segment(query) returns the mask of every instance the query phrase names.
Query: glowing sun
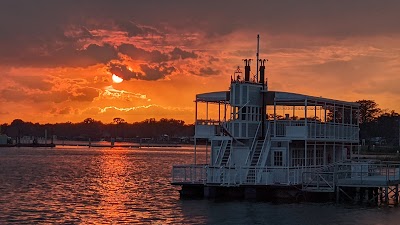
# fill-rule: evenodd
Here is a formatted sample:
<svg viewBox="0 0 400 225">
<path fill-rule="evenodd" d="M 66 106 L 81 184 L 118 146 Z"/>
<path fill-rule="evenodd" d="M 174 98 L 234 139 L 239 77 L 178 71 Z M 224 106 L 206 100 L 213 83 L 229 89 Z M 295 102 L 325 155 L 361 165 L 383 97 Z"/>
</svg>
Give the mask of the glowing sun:
<svg viewBox="0 0 400 225">
<path fill-rule="evenodd" d="M 112 81 L 115 83 L 121 83 L 123 80 L 124 79 L 114 74 L 112 76 Z"/>
</svg>

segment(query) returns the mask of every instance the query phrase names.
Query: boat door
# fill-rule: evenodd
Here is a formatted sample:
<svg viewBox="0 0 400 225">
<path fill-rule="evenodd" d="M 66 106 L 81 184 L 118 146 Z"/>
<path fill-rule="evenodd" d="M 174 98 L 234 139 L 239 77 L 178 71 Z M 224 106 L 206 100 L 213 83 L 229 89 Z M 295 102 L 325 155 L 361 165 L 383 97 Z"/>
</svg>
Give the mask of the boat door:
<svg viewBox="0 0 400 225">
<path fill-rule="evenodd" d="M 284 147 L 274 147 L 276 148 L 271 148 L 272 152 L 271 151 L 272 155 L 271 160 L 272 158 L 271 165 L 274 167 L 281 167 L 286 166 L 286 148 Z"/>
</svg>

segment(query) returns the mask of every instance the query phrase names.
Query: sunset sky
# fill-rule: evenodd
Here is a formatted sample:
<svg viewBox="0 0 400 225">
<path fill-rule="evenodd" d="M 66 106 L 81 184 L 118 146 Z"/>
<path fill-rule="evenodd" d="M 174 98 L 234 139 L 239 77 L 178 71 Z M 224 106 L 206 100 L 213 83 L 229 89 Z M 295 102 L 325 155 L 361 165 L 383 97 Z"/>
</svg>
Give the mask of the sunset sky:
<svg viewBox="0 0 400 225">
<path fill-rule="evenodd" d="M 289 91 L 350 101 L 365 99 L 375 100 L 381 108 L 400 112 L 400 2 L 383 0 L 327 1 L 286 0 L 282 1 L 246 1 L 240 0 L 226 1 L 204 0 L 200 1 L 176 0 L 117 1 L 107 0 L 77 1 L 29 0 L 1 0 L 0 8 L 0 123 L 8 123 L 17 118 L 27 121 L 44 123 L 67 122 L 79 122 L 89 117 L 109 124 L 116 117 L 124 118 L 128 122 L 141 121 L 148 118 L 173 118 L 193 123 L 195 93 L 228 90 L 230 78 L 237 66 L 243 66 L 242 58 L 255 58 L 256 36 L 260 33 L 260 58 L 268 58 L 266 73 L 270 90 Z M 113 73 L 125 80 L 116 84 L 112 79 Z M 251 70 L 256 70 L 254 62 Z"/>
</svg>

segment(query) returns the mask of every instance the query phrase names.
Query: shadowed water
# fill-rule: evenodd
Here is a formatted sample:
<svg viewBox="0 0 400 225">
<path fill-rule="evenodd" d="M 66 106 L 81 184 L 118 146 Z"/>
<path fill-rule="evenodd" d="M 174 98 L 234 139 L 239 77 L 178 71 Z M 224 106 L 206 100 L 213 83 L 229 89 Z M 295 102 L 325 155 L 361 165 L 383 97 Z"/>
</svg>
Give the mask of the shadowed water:
<svg viewBox="0 0 400 225">
<path fill-rule="evenodd" d="M 192 163 L 192 150 L 183 148 L 167 149 L 126 149 L 66 148 L 44 149 L 22 148 L 0 148 L 0 224 L 64 223 L 73 224 L 92 224 L 145 223 L 160 224 L 175 223 L 216 224 L 398 224 L 400 208 L 364 208 L 357 206 L 351 207 L 342 205 L 326 204 L 275 204 L 262 202 L 201 200 L 179 200 L 178 188 L 170 185 L 171 169 L 173 164 Z M 204 159 L 204 150 L 198 157 Z"/>
</svg>

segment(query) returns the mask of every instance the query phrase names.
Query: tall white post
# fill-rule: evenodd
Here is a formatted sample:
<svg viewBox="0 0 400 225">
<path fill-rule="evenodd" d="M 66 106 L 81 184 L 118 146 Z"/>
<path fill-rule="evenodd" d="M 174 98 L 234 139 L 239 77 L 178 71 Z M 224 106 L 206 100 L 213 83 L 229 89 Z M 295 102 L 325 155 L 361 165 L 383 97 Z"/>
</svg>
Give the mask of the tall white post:
<svg viewBox="0 0 400 225">
<path fill-rule="evenodd" d="M 306 97 L 304 105 L 306 106 L 304 108 L 305 112 L 304 110 L 305 119 L 304 121 L 307 132 L 305 140 L 305 146 L 304 153 L 305 159 L 304 157 L 305 162 L 304 165 L 306 166 L 308 165 L 307 158 L 308 157 L 307 154 L 307 147 L 308 143 L 307 140 L 309 136 L 308 134 L 309 132 L 308 133 L 309 128 L 308 130 L 307 115 L 307 104 L 308 100 Z"/>
<path fill-rule="evenodd" d="M 208 123 L 208 101 L 206 104 L 206 120 Z"/>
<path fill-rule="evenodd" d="M 194 164 L 196 164 L 196 132 L 195 130 L 194 143 Z M 196 130 L 197 122 L 197 114 L 198 110 L 197 101 L 195 101 L 195 128 Z"/>
<path fill-rule="evenodd" d="M 257 65 L 256 72 L 257 70 L 256 75 L 256 82 L 258 82 L 258 78 L 259 66 L 259 33 L 257 36 L 257 50 L 256 57 L 257 59 L 256 62 L 257 60 L 256 67 Z"/>
<path fill-rule="evenodd" d="M 206 141 L 206 161 L 205 159 L 207 165 L 208 163 L 208 138 Z"/>
</svg>

